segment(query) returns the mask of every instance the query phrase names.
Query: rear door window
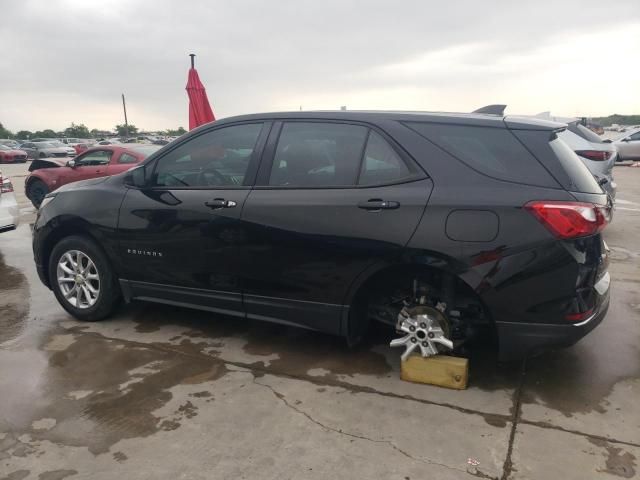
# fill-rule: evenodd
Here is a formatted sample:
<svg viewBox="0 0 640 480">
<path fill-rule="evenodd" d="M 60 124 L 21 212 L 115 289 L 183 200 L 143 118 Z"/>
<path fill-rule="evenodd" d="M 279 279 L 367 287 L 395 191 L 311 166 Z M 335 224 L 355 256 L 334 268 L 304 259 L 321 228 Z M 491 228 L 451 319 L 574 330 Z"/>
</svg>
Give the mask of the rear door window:
<svg viewBox="0 0 640 480">
<path fill-rule="evenodd" d="M 289 187 L 318 187 L 351 186 L 356 184 L 368 129 L 358 125 L 315 122 L 286 122 L 282 126 L 270 174 L 269 185 Z"/>
<path fill-rule="evenodd" d="M 410 122 L 406 125 L 471 168 L 485 175 L 501 180 L 536 185 L 547 186 L 550 182 L 549 174 L 537 160 L 514 136 L 508 129 L 498 128 L 439 124 L 419 122 Z"/>
</svg>

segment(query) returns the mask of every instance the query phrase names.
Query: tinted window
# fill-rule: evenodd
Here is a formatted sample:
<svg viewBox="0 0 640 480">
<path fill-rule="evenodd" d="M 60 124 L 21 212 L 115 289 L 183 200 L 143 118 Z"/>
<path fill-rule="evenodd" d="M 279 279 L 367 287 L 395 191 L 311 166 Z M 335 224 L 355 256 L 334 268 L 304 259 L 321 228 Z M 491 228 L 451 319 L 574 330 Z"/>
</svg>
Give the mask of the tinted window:
<svg viewBox="0 0 640 480">
<path fill-rule="evenodd" d="M 509 130 L 500 128 L 433 124 L 416 122 L 406 124 L 411 128 L 473 169 L 488 176 L 502 180 L 537 185 L 546 185 L 549 181 L 549 176 L 545 169 L 513 135 Z"/>
<path fill-rule="evenodd" d="M 269 181 L 269 185 L 305 187 L 332 186 L 348 186 L 355 185 L 368 129 L 360 126 L 344 124 L 292 122 L 284 124 L 278 141 Z"/>
<path fill-rule="evenodd" d="M 566 186 L 569 190 L 586 193 L 602 193 L 602 190 L 593 176 L 571 148 L 558 137 L 550 141 L 549 145 L 569 177 L 571 185 Z"/>
<path fill-rule="evenodd" d="M 636 141 L 640 140 L 640 132 L 638 132 L 633 134 L 629 137 L 630 142 L 631 141 Z"/>
<path fill-rule="evenodd" d="M 127 153 L 122 153 L 118 161 L 118 163 L 123 164 L 132 164 L 137 163 L 140 161 L 135 157 Z"/>
<path fill-rule="evenodd" d="M 101 165 L 108 164 L 112 155 L 112 151 L 100 150 L 89 152 L 81 156 L 76 159 L 76 165 L 82 166 L 95 165 Z"/>
<path fill-rule="evenodd" d="M 389 183 L 409 177 L 411 173 L 404 162 L 390 145 L 378 133 L 371 131 L 368 140 L 358 184 L 363 185 L 371 185 Z"/>
<path fill-rule="evenodd" d="M 224 127 L 198 136 L 165 155 L 158 160 L 152 179 L 152 183 L 158 186 L 175 187 L 242 186 L 262 125 L 261 124 L 248 124 Z"/>
</svg>

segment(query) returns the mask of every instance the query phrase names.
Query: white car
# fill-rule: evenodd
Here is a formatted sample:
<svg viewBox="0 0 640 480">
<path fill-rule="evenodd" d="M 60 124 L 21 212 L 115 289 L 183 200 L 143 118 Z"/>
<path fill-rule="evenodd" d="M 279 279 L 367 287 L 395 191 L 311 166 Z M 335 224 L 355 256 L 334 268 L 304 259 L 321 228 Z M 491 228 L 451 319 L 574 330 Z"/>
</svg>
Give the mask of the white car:
<svg viewBox="0 0 640 480">
<path fill-rule="evenodd" d="M 0 171 L 0 233 L 14 229 L 18 226 L 19 220 L 19 208 L 14 193 L 13 186 L 9 178 L 3 176 Z"/>
<path fill-rule="evenodd" d="M 616 148 L 613 144 L 604 142 L 599 136 L 578 122 L 574 121 L 569 123 L 567 129 L 557 134 L 579 157 L 581 160 L 598 181 L 602 187 L 609 195 L 613 201 L 615 200 L 617 185 L 613 178 L 613 167 L 616 161 L 618 153 Z"/>
</svg>

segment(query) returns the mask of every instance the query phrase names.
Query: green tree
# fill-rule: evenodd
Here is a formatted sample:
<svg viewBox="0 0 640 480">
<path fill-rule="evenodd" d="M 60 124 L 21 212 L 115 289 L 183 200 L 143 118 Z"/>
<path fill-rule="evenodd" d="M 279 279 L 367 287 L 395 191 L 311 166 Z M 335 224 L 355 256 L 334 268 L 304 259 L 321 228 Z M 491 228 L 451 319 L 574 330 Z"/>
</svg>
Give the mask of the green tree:
<svg viewBox="0 0 640 480">
<path fill-rule="evenodd" d="M 33 133 L 33 137 L 38 138 L 57 138 L 58 136 L 54 130 L 50 129 L 46 129 L 41 131 L 37 131 Z"/>
<path fill-rule="evenodd" d="M 170 136 L 180 136 L 186 133 L 186 130 L 182 127 L 181 126 L 177 128 L 179 129 L 168 129 L 167 131 L 167 135 Z"/>
<path fill-rule="evenodd" d="M 64 131 L 64 135 L 67 137 L 86 138 L 90 138 L 90 133 L 88 128 L 83 124 L 77 124 L 71 123 L 70 127 L 66 128 Z"/>
<path fill-rule="evenodd" d="M 131 124 L 127 126 L 123 125 L 125 124 L 115 125 L 115 130 L 119 136 L 129 136 L 137 134 L 138 130 L 136 126 Z"/>
<path fill-rule="evenodd" d="M 0 138 L 12 138 L 13 136 L 12 132 L 8 130 L 0 123 Z"/>
<path fill-rule="evenodd" d="M 16 137 L 19 139 L 25 140 L 33 137 L 35 135 L 30 131 L 22 130 L 17 132 Z"/>
</svg>

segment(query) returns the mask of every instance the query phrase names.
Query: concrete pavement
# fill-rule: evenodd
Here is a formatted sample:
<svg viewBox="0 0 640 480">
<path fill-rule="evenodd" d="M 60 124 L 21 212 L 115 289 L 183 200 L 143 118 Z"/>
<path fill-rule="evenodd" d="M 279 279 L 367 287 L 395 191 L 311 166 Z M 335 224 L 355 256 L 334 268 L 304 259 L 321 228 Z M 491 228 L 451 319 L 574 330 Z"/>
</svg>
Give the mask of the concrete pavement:
<svg viewBox="0 0 640 480">
<path fill-rule="evenodd" d="M 471 363 L 470 389 L 460 392 L 399 381 L 399 353 L 385 346 L 388 339 L 379 333 L 357 350 L 348 350 L 340 339 L 293 328 L 219 317 L 203 312 L 139 303 L 124 307 L 113 319 L 97 323 L 80 323 L 72 319 L 39 282 L 31 257 L 29 224 L 34 215 L 22 195 L 23 225 L 16 231 L 0 235 L 0 479 L 223 478 L 333 478 L 462 479 L 467 478 L 556 479 L 640 478 L 640 294 L 640 169 L 616 168 L 620 206 L 605 236 L 612 250 L 613 295 L 609 315 L 603 324 L 574 347 L 507 366 L 498 366 L 491 351 L 477 351 Z M 26 166 L 2 166 L 3 172 L 12 176 L 17 190 L 22 191 Z"/>
</svg>

